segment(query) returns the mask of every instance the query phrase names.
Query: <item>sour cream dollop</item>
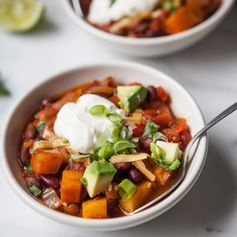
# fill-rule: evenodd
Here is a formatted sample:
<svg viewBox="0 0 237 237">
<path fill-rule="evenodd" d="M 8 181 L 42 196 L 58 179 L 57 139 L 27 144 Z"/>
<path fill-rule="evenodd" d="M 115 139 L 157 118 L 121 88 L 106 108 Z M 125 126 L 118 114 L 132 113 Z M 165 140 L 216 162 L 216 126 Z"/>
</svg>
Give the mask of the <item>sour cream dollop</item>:
<svg viewBox="0 0 237 237">
<path fill-rule="evenodd" d="M 144 12 L 153 10 L 159 1 L 160 0 L 116 0 L 111 6 L 111 0 L 92 0 L 89 11 L 88 18 L 90 22 L 99 25 L 101 25 L 109 23 L 112 21 L 116 21 L 121 19 L 122 18 L 127 16 L 131 17 Z"/>
<path fill-rule="evenodd" d="M 80 97 L 76 103 L 71 102 L 64 105 L 59 111 L 56 119 L 54 125 L 54 130 L 55 134 L 59 136 L 68 140 L 70 145 L 71 149 L 84 153 L 90 152 L 94 149 L 96 144 L 96 140 L 101 134 L 105 132 L 113 126 L 113 124 L 107 117 L 103 116 L 94 116 L 89 113 L 90 108 L 96 105 L 103 105 L 111 112 L 120 114 L 122 118 L 124 115 L 123 110 L 118 109 L 112 102 L 100 96 L 95 95 L 91 94 L 85 94 Z"/>
</svg>

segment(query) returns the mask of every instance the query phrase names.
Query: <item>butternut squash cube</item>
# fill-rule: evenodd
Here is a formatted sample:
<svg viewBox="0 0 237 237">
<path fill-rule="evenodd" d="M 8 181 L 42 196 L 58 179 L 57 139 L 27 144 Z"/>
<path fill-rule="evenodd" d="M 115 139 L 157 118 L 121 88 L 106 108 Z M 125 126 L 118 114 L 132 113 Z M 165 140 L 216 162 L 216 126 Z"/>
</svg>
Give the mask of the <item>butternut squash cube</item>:
<svg viewBox="0 0 237 237">
<path fill-rule="evenodd" d="M 61 200 L 62 202 L 73 203 L 79 203 L 81 198 L 81 195 L 83 187 L 81 182 L 80 180 L 82 177 L 84 172 L 80 171 L 64 170 L 62 175 L 61 192 Z"/>
<path fill-rule="evenodd" d="M 85 218 L 95 218 L 97 219 L 102 218 L 106 218 L 108 217 L 107 210 L 107 199 L 105 198 L 100 198 L 98 199 L 94 199 L 86 201 L 82 203 L 82 217 Z"/>
<path fill-rule="evenodd" d="M 161 185 L 162 185 L 162 186 L 167 184 L 167 183 L 170 179 L 173 173 L 172 171 L 165 170 L 158 166 L 156 166 L 153 171 L 153 172 L 156 177 L 157 182 Z"/>
<path fill-rule="evenodd" d="M 120 199 L 119 202 L 120 207 L 127 212 L 129 212 L 129 213 L 134 211 L 143 205 L 148 198 L 152 192 L 152 183 L 147 181 L 145 181 L 143 182 L 137 186 L 137 189 L 135 193 L 128 199 Z"/>
<path fill-rule="evenodd" d="M 191 8 L 185 7 L 181 7 L 175 13 L 171 14 L 165 22 L 165 26 L 167 30 L 170 34 L 173 34 L 181 32 L 186 30 L 198 24 L 202 21 L 202 17 L 199 16 L 194 13 Z"/>
<path fill-rule="evenodd" d="M 31 164 L 31 166 L 34 172 L 38 174 L 54 174 L 58 172 L 64 158 L 64 154 L 61 154 L 58 150 L 54 149 L 50 150 L 42 150 L 38 149 L 33 152 L 32 157 L 30 162 Z"/>
</svg>

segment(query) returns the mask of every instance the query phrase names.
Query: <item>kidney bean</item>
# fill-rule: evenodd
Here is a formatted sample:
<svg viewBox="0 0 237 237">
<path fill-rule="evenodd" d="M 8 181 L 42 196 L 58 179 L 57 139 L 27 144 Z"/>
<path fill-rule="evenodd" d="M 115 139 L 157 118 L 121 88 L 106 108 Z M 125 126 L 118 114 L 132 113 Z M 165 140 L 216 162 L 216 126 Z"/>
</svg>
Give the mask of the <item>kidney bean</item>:
<svg viewBox="0 0 237 237">
<path fill-rule="evenodd" d="M 43 183 L 48 186 L 53 188 L 58 189 L 60 185 L 60 183 L 58 177 L 57 177 L 53 175 L 38 175 L 38 176 Z"/>
<path fill-rule="evenodd" d="M 31 157 L 29 150 L 29 148 L 22 147 L 21 149 L 19 161 L 20 163 L 23 167 L 26 166 L 28 160 L 29 162 Z"/>
<path fill-rule="evenodd" d="M 86 167 L 86 164 L 83 162 L 69 162 L 67 166 L 66 165 L 65 170 L 80 171 L 84 171 Z"/>
<path fill-rule="evenodd" d="M 41 185 L 40 181 L 37 177 L 33 176 L 26 176 L 25 178 L 27 186 L 34 185 L 38 187 L 39 189 L 41 186 Z"/>
<path fill-rule="evenodd" d="M 122 162 L 114 164 L 115 167 L 119 173 L 122 173 L 129 169 L 129 168 L 131 165 L 131 163 L 127 162 Z"/>
<path fill-rule="evenodd" d="M 141 151 L 146 151 L 144 152 L 150 153 L 150 145 L 152 141 L 152 139 L 147 137 L 140 137 L 138 142 L 138 146 Z"/>
<path fill-rule="evenodd" d="M 157 99 L 157 95 L 156 88 L 153 86 L 149 86 L 147 87 L 148 93 L 148 100 L 153 101 L 151 100 L 156 100 Z"/>
<path fill-rule="evenodd" d="M 135 168 L 131 168 L 128 172 L 128 176 L 130 180 L 136 184 L 140 183 L 143 179 L 143 177 L 140 171 Z"/>
<path fill-rule="evenodd" d="M 24 133 L 24 138 L 27 139 L 34 139 L 37 135 L 37 131 L 35 127 L 31 124 L 29 124 L 26 129 Z"/>
</svg>

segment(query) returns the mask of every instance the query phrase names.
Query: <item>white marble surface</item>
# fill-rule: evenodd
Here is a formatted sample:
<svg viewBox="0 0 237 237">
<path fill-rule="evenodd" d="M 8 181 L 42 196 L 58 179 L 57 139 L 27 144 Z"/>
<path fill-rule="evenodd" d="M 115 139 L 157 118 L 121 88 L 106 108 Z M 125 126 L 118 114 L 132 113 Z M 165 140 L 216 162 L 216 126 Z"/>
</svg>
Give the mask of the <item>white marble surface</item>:
<svg viewBox="0 0 237 237">
<path fill-rule="evenodd" d="M 22 237 L 43 236 L 82 236 L 89 237 L 95 236 L 100 237 L 134 236 L 138 237 L 147 235 L 152 236 L 188 236 L 233 237 L 237 236 L 237 113 L 230 117 L 210 132 L 210 146 L 207 163 L 199 180 L 190 192 L 182 201 L 169 211 L 155 220 L 141 226 L 122 231 L 103 233 L 84 232 L 79 229 L 58 224 L 39 215 L 22 203 L 10 188 L 0 169 L 0 235 L 5 237 L 14 236 Z M 12 94 L 10 98 L 0 98 L 0 125 L 9 109 L 15 101 L 40 81 L 57 72 L 79 64 L 83 62 L 98 60 L 125 59 L 123 56 L 119 56 L 107 51 L 78 29 L 67 16 L 58 0 L 45 1 L 47 8 L 46 21 L 37 31 L 22 35 L 13 35 L 0 32 L 0 69 Z M 131 59 L 160 69 L 174 77 L 192 93 L 200 105 L 207 120 L 211 118 L 231 103 L 237 100 L 237 6 L 218 28 L 218 29 L 202 42 L 189 50 L 167 57 L 159 59 Z"/>
</svg>

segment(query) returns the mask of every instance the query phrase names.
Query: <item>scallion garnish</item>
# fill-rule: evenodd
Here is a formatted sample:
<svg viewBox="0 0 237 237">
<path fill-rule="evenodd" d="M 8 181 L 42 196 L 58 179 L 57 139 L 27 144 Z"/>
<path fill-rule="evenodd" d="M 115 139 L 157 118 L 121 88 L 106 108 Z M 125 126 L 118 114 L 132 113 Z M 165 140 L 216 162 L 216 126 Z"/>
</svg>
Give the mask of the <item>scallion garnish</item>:
<svg viewBox="0 0 237 237">
<path fill-rule="evenodd" d="M 92 106 L 89 110 L 89 112 L 91 115 L 98 116 L 104 116 L 108 114 L 109 112 L 107 108 L 103 105 L 94 105 L 96 106 Z"/>
<path fill-rule="evenodd" d="M 124 150 L 132 148 L 136 148 L 136 147 L 135 143 L 122 139 L 124 140 L 120 140 L 114 143 L 113 148 L 115 153 L 117 153 Z"/>
<path fill-rule="evenodd" d="M 36 128 L 37 128 L 38 132 L 42 132 L 44 129 L 46 125 L 46 122 L 44 121 L 39 121 Z"/>
<path fill-rule="evenodd" d="M 98 155 L 100 158 L 107 159 L 111 157 L 113 153 L 113 144 L 109 142 L 106 142 L 100 149 L 98 152 Z"/>
<path fill-rule="evenodd" d="M 146 124 L 146 125 L 143 135 L 145 137 L 153 138 L 154 135 L 158 132 L 159 126 L 155 123 L 149 120 L 148 120 Z"/>
<path fill-rule="evenodd" d="M 34 184 L 30 184 L 28 187 L 29 191 L 36 197 L 40 195 L 41 194 L 41 190 L 35 185 Z"/>
</svg>

